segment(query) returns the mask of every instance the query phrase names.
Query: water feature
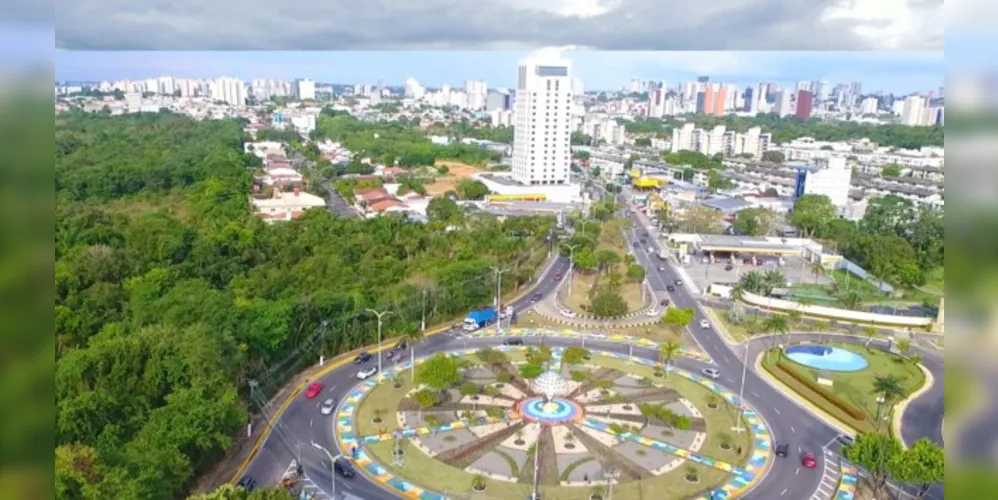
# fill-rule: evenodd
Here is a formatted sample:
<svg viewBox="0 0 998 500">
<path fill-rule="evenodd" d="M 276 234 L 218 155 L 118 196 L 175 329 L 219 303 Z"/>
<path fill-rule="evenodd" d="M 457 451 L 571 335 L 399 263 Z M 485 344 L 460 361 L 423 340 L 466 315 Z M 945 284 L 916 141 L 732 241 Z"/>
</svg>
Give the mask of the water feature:
<svg viewBox="0 0 998 500">
<path fill-rule="evenodd" d="M 790 359 L 799 364 L 820 370 L 828 371 L 851 372 L 865 369 L 869 363 L 864 356 L 843 348 L 832 346 L 816 344 L 800 344 L 786 347 L 783 353 Z"/>
<path fill-rule="evenodd" d="M 583 414 L 581 407 L 568 399 L 557 397 L 568 393 L 568 384 L 564 377 L 553 371 L 547 371 L 535 379 L 531 384 L 534 392 L 544 396 L 525 399 L 518 404 L 518 409 L 525 419 L 548 425 L 563 423 L 569 421 L 578 420 Z"/>
</svg>

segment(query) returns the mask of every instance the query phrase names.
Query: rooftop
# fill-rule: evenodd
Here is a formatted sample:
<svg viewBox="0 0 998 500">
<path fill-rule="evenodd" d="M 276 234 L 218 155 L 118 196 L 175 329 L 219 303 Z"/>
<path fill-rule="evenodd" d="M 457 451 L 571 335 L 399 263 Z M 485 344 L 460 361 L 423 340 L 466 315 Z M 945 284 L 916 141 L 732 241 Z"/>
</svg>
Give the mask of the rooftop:
<svg viewBox="0 0 998 500">
<path fill-rule="evenodd" d="M 752 205 L 747 201 L 735 198 L 718 197 L 701 200 L 700 204 L 726 212 L 734 212 Z"/>
</svg>

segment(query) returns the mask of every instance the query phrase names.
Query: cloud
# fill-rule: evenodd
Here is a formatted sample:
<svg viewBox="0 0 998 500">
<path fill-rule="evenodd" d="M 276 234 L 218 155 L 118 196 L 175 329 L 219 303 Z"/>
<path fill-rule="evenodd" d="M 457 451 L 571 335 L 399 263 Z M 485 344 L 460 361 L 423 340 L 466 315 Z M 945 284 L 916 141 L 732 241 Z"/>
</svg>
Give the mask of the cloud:
<svg viewBox="0 0 998 500">
<path fill-rule="evenodd" d="M 706 3 L 683 0 L 423 0 L 310 1 L 300 0 L 220 0 L 209 2 L 201 0 L 58 0 L 56 12 L 56 47 L 80 50 L 204 50 L 227 49 L 262 50 L 426 49 L 431 50 L 524 50 L 532 47 L 577 45 L 609 50 L 809 50 L 942 49 L 943 24 L 939 19 L 942 0 L 765 0 L 712 0 Z"/>
</svg>

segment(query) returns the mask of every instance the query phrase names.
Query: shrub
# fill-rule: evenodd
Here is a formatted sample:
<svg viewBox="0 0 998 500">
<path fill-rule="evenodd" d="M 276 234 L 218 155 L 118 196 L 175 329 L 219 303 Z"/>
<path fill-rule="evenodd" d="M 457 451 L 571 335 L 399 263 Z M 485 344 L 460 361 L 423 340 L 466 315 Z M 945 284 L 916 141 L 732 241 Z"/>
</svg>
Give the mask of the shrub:
<svg viewBox="0 0 998 500">
<path fill-rule="evenodd" d="M 509 383 L 511 382 L 513 378 L 512 374 L 511 374 L 507 372 L 501 372 L 496 377 L 498 382 L 503 383 Z"/>
<path fill-rule="evenodd" d="M 808 377 L 803 375 L 782 361 L 778 361 L 775 366 L 797 381 L 801 383 L 836 407 L 855 419 L 860 421 L 865 420 L 866 416 L 864 412 L 848 403 L 813 380 Z"/>
</svg>

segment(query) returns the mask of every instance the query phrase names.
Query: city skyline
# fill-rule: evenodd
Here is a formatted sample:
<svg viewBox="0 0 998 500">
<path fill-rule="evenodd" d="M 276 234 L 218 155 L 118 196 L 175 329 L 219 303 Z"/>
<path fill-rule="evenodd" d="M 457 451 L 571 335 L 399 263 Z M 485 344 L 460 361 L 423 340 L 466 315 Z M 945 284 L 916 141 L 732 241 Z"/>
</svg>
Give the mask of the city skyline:
<svg viewBox="0 0 998 500">
<path fill-rule="evenodd" d="M 460 85 L 467 80 L 484 80 L 490 88 L 515 86 L 515 69 L 520 59 L 528 55 L 526 51 L 481 52 L 95 52 L 55 51 L 55 79 L 61 81 L 96 81 L 151 78 L 161 76 L 202 79 L 229 76 L 244 80 L 309 78 L 324 83 L 375 84 L 381 79 L 387 85 L 400 86 L 411 76 L 427 87 L 439 87 L 444 84 Z M 945 65 L 941 52 L 619 52 L 568 50 L 563 54 L 573 61 L 574 72 L 587 90 L 617 90 L 627 87 L 631 79 L 663 81 L 670 87 L 706 74 L 714 81 L 750 86 L 763 80 L 789 86 L 800 80 L 824 80 L 831 84 L 862 81 L 866 92 L 882 91 L 899 95 L 934 90 L 943 85 Z"/>
</svg>

